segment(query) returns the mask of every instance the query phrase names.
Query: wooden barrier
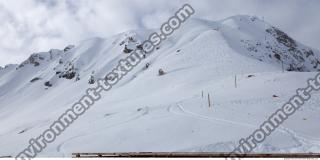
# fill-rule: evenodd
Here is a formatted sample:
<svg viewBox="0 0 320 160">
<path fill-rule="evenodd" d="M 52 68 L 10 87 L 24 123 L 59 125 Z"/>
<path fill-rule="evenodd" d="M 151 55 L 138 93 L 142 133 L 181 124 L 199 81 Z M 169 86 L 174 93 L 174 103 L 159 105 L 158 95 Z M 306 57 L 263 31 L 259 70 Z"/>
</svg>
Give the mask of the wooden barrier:
<svg viewBox="0 0 320 160">
<path fill-rule="evenodd" d="M 185 158 L 193 158 L 197 157 L 202 158 L 225 158 L 229 157 L 250 158 L 320 158 L 320 153 L 267 153 L 252 153 L 248 154 L 232 155 L 231 157 L 230 153 L 222 153 L 200 152 L 129 152 L 123 153 L 74 153 L 71 155 L 75 158 L 87 158 L 108 157 L 112 158 L 117 157 L 135 157 L 139 158 L 148 157 L 153 157 L 164 158 L 168 157 Z"/>
</svg>

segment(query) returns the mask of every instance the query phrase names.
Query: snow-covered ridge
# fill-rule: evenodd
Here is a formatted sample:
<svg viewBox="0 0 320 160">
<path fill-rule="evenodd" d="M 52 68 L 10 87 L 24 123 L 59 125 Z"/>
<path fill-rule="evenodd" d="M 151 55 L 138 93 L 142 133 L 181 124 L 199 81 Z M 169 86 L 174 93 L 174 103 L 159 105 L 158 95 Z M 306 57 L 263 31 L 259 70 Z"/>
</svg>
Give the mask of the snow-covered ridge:
<svg viewBox="0 0 320 160">
<path fill-rule="evenodd" d="M 234 16 L 217 22 L 213 22 L 209 22 L 207 27 L 212 27 L 212 23 L 216 23 L 217 28 L 213 27 L 212 29 L 215 29 L 223 34 L 232 48 L 238 52 L 254 58 L 260 61 L 263 61 L 269 63 L 273 63 L 281 66 L 283 63 L 286 70 L 295 71 L 315 71 L 320 70 L 320 61 L 319 52 L 303 45 L 289 37 L 286 33 L 275 27 L 253 16 L 243 16 Z M 21 63 L 18 67 L 19 68 L 29 64 L 36 66 L 40 65 L 40 61 L 54 61 L 55 59 L 63 57 L 63 53 L 74 47 L 75 46 L 68 46 L 63 51 L 54 49 L 47 52 L 33 54 L 25 61 Z M 123 47 L 123 53 L 129 53 L 138 47 L 141 42 L 141 36 L 133 31 L 127 33 L 118 35 L 117 39 L 122 39 L 118 45 Z M 83 46 L 90 45 L 96 45 L 102 41 L 107 41 L 103 39 L 93 42 L 83 41 L 88 43 Z M 69 63 L 68 65 L 72 66 L 71 62 L 80 57 L 83 56 L 78 53 L 70 53 L 80 56 L 70 60 L 65 60 Z M 199 23 L 198 26 L 207 25 L 204 23 Z M 62 59 L 59 59 L 59 64 L 63 64 Z M 66 76 L 72 78 L 75 76 Z M 68 70 L 73 70 L 72 67 Z M 115 46 L 117 44 L 111 43 Z"/>
<path fill-rule="evenodd" d="M 274 64 L 281 67 L 282 63 L 283 63 L 285 70 L 292 71 L 316 71 L 320 70 L 320 62 L 319 51 L 317 51 L 305 46 L 294 40 L 284 32 L 279 29 L 256 17 L 241 15 L 227 18 L 223 20 L 215 22 L 199 23 L 199 20 L 196 25 L 205 27 L 214 29 L 223 34 L 230 46 L 239 53 L 249 56 L 261 61 Z M 69 46 L 64 49 L 64 51 L 55 49 L 48 51 L 50 52 L 37 53 L 33 54 L 25 61 L 20 64 L 17 68 L 18 69 L 28 64 L 36 66 L 40 65 L 41 61 L 53 62 L 54 60 L 59 58 L 59 65 L 55 68 L 61 68 L 63 61 L 64 53 L 75 46 Z M 124 53 L 129 53 L 140 47 L 139 45 L 142 39 L 147 34 L 139 32 L 131 31 L 126 33 L 115 36 L 117 40 L 121 40 L 119 44 L 112 43 L 113 47 L 122 47 Z M 79 68 L 72 68 L 73 62 L 83 56 L 82 61 L 86 61 L 89 59 L 86 55 L 80 54 L 76 50 L 73 54 L 79 57 L 72 56 L 73 59 L 65 59 L 69 66 L 64 65 L 68 70 L 75 70 Z M 105 39 L 97 38 L 100 39 L 94 42 L 86 41 L 82 41 L 86 43 L 82 46 L 78 46 L 79 48 L 90 45 L 90 47 L 97 45 L 103 41 L 107 41 Z M 73 76 L 74 72 L 70 71 L 71 76 L 66 75 L 71 79 L 76 76 Z M 85 62 L 78 62 L 78 65 L 86 65 Z M 194 24 L 190 23 L 190 27 Z M 91 52 L 90 54 L 95 54 Z"/>
</svg>

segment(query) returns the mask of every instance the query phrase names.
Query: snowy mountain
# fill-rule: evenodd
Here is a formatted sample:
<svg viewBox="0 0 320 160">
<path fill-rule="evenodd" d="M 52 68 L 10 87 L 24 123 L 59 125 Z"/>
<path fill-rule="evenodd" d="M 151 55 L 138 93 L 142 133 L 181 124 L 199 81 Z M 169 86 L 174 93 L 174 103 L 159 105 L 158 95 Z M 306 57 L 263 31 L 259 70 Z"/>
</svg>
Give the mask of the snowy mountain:
<svg viewBox="0 0 320 160">
<path fill-rule="evenodd" d="M 297 88 L 305 86 L 308 78 L 313 77 L 320 68 L 320 52 L 298 42 L 279 29 L 255 17 L 242 15 L 232 17 L 219 21 L 210 21 L 198 19 L 189 20 L 139 65 L 127 75 L 111 90 L 103 94 L 103 98 L 98 102 L 42 152 L 40 156 L 70 156 L 74 152 L 161 151 L 232 151 L 237 144 L 239 139 L 247 136 L 292 96 Z M 25 61 L 18 65 L 8 65 L 0 70 L 0 127 L 0 141 L 1 147 L 0 156 L 10 155 L 14 156 L 28 146 L 28 140 L 39 135 L 66 110 L 82 96 L 87 88 L 96 86 L 96 79 L 105 77 L 117 64 L 119 60 L 125 57 L 135 49 L 141 49 L 140 43 L 154 30 L 133 30 L 107 38 L 93 38 L 67 47 L 62 50 L 54 49 L 47 52 L 33 54 Z M 315 93 L 310 101 L 298 112 L 256 149 L 255 152 L 320 152 L 319 113 L 320 93 Z M 207 100 L 202 94 L 211 96 L 213 106 L 208 107 Z M 163 69 L 166 75 L 158 76 L 158 69 Z M 237 87 L 233 84 L 237 76 Z"/>
</svg>

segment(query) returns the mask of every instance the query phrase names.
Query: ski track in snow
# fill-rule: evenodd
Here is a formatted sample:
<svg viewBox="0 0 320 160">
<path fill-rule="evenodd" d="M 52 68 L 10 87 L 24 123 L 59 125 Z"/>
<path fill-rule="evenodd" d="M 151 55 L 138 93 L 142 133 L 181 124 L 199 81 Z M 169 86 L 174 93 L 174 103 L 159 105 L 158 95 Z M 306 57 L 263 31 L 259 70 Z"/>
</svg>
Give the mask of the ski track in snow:
<svg viewBox="0 0 320 160">
<path fill-rule="evenodd" d="M 266 152 L 266 147 L 275 149 L 275 147 L 278 152 L 288 152 L 298 149 L 296 148 L 301 148 L 302 150 L 307 151 L 311 148 L 316 147 L 320 150 L 320 140 L 318 139 L 313 139 L 302 136 L 290 129 L 282 126 L 279 126 L 271 135 L 275 132 L 285 133 L 288 137 L 290 137 L 294 140 L 297 145 L 291 147 L 283 148 L 278 148 L 269 144 L 262 142 L 264 143 L 258 144 L 258 146 L 253 150 L 255 151 L 262 152 Z M 167 111 L 174 114 L 182 116 L 186 116 L 192 118 L 208 121 L 212 123 L 221 124 L 227 124 L 246 127 L 251 128 L 257 129 L 257 126 L 246 123 L 237 122 L 224 119 L 205 116 L 188 110 L 184 108 L 181 104 L 182 103 L 176 103 L 175 105 L 171 105 L 167 107 Z M 218 142 L 220 143 L 211 144 L 207 145 L 211 147 L 214 146 L 219 146 L 223 144 L 225 146 L 230 146 L 230 143 L 234 144 L 238 144 L 238 142 Z M 200 147 L 202 151 L 207 150 L 205 146 L 201 146 L 203 147 Z M 230 147 L 229 147 L 229 149 L 235 149 Z M 238 104 L 243 104 L 241 103 L 235 103 Z"/>
<path fill-rule="evenodd" d="M 177 103 L 174 107 L 178 108 L 181 113 L 177 113 L 179 112 L 172 111 L 173 109 L 171 105 L 168 110 L 168 111 L 172 112 L 172 113 L 181 115 L 185 115 L 189 117 L 190 117 L 207 121 L 220 124 L 225 124 L 238 125 L 251 128 L 255 128 L 255 126 L 249 124 L 236 122 L 223 119 L 222 119 L 211 117 L 204 116 L 193 112 L 191 112 L 183 108 L 181 104 Z"/>
</svg>

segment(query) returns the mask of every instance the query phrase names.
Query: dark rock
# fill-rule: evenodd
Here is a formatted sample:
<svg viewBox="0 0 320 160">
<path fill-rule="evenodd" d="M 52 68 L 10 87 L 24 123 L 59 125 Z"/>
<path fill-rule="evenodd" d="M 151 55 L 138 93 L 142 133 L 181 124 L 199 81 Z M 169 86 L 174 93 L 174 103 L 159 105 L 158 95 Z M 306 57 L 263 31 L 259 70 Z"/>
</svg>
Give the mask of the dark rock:
<svg viewBox="0 0 320 160">
<path fill-rule="evenodd" d="M 125 41 L 123 41 L 118 45 L 123 46 L 121 45 L 125 44 Z"/>
<path fill-rule="evenodd" d="M 65 47 L 63 51 L 66 52 L 70 50 L 75 47 L 74 45 L 70 45 L 66 47 Z"/>
<path fill-rule="evenodd" d="M 146 69 L 148 69 L 150 65 L 150 63 L 146 63 L 145 68 Z"/>
<path fill-rule="evenodd" d="M 165 72 L 161 69 L 160 68 L 158 72 L 159 76 L 161 76 L 165 74 Z"/>
<path fill-rule="evenodd" d="M 79 81 L 80 80 L 80 76 L 81 75 L 77 74 L 76 79 L 76 81 Z"/>
<path fill-rule="evenodd" d="M 35 67 L 40 65 L 40 63 L 38 62 L 34 62 L 34 65 Z"/>
<path fill-rule="evenodd" d="M 304 54 L 307 56 L 305 57 L 314 56 L 314 54 L 312 50 L 310 49 L 309 51 L 305 51 Z"/>
<path fill-rule="evenodd" d="M 77 72 L 72 72 L 74 71 L 70 72 L 69 71 L 67 72 L 60 77 L 68 79 L 73 79 L 75 77 L 76 73 Z"/>
<path fill-rule="evenodd" d="M 127 48 L 127 45 L 126 45 L 123 51 L 125 53 L 130 53 L 134 50 Z"/>
<path fill-rule="evenodd" d="M 94 76 L 91 75 L 89 80 L 88 83 L 90 84 L 94 84 L 95 82 L 95 80 Z"/>
<path fill-rule="evenodd" d="M 18 133 L 19 134 L 21 134 L 27 131 L 26 129 L 23 130 Z"/>
<path fill-rule="evenodd" d="M 277 53 L 275 53 L 274 56 L 276 59 L 281 60 L 281 56 Z"/>
<path fill-rule="evenodd" d="M 35 77 L 37 78 L 33 78 L 30 82 L 32 83 L 41 79 L 42 78 Z"/>
<path fill-rule="evenodd" d="M 135 47 L 139 50 L 143 50 L 143 46 L 141 45 L 139 45 Z"/>
<path fill-rule="evenodd" d="M 43 84 L 48 87 L 52 87 L 52 83 L 51 85 L 50 81 L 48 81 Z"/>
</svg>

